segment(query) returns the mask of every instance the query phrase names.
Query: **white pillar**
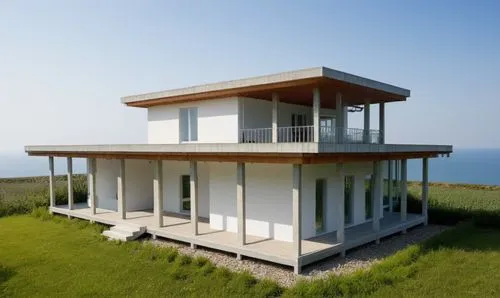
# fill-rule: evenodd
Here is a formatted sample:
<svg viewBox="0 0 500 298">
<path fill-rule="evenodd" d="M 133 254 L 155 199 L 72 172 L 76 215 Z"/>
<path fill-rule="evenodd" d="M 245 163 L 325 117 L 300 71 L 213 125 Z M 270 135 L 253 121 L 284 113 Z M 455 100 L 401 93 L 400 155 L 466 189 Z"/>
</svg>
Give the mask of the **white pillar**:
<svg viewBox="0 0 500 298">
<path fill-rule="evenodd" d="M 74 203 L 73 194 L 73 174 L 72 159 L 71 157 L 67 157 L 67 173 L 68 193 L 68 206 L 69 210 L 71 210 L 75 207 L 73 207 Z"/>
<path fill-rule="evenodd" d="M 154 215 L 156 222 L 157 227 L 163 227 L 163 179 L 162 160 L 155 160 L 154 163 L 153 189 L 154 193 Z"/>
<path fill-rule="evenodd" d="M 198 174 L 197 167 L 198 169 L 197 161 L 190 161 L 190 199 L 191 219 L 192 231 L 193 235 L 198 235 Z"/>
<path fill-rule="evenodd" d="M 381 180 L 382 182 L 381 175 L 381 161 L 373 161 L 373 174 L 374 174 L 372 194 L 373 201 L 372 202 L 372 219 L 373 219 L 372 223 L 373 231 L 377 233 L 380 229 L 380 223 L 381 189 Z"/>
<path fill-rule="evenodd" d="M 428 169 L 428 158 L 423 158 L 422 163 L 423 161 L 422 172 L 422 199 L 421 197 L 422 203 L 422 214 L 425 218 L 424 225 L 428 225 L 428 192 L 429 188 Z"/>
<path fill-rule="evenodd" d="M 380 140 L 380 144 L 384 144 L 385 142 L 385 103 L 380 103 L 379 106 L 379 122 Z"/>
<path fill-rule="evenodd" d="M 314 139 L 313 139 L 315 143 L 319 143 L 320 139 L 320 93 L 319 88 L 314 88 L 313 91 L 313 133 Z"/>
<path fill-rule="evenodd" d="M 392 212 L 393 212 L 393 173 L 392 168 L 393 164 L 392 160 L 388 160 L 387 162 L 388 166 L 388 189 L 389 207 L 389 211 Z"/>
<path fill-rule="evenodd" d="M 53 156 L 49 156 L 49 185 L 50 207 L 55 207 L 56 205 L 54 187 L 55 183 L 54 176 L 54 158 Z"/>
<path fill-rule="evenodd" d="M 336 94 L 336 105 L 335 112 L 336 110 L 335 128 L 336 142 L 339 143 L 344 143 L 344 132 L 346 128 L 344 126 L 343 128 L 344 122 L 344 111 L 342 95 L 339 91 Z"/>
<path fill-rule="evenodd" d="M 339 202 L 338 207 L 336 211 L 337 217 L 337 242 L 343 244 L 345 241 L 345 198 L 343 195 Z M 339 193 L 345 195 L 345 176 L 344 171 L 343 164 L 338 164 L 338 176 L 340 180 L 340 186 Z M 345 250 L 340 251 L 342 256 L 345 256 Z"/>
<path fill-rule="evenodd" d="M 294 273 L 298 274 L 301 272 L 300 257 L 302 253 L 301 246 L 301 207 L 302 185 L 301 181 L 302 179 L 302 164 L 294 164 L 292 172 L 293 179 L 292 200 L 292 216 L 293 218 L 292 223 L 293 237 L 294 257 L 296 258 L 296 262 L 294 266 Z"/>
<path fill-rule="evenodd" d="M 118 211 L 121 216 L 122 219 L 126 219 L 126 207 L 125 186 L 125 159 L 121 159 L 120 164 L 119 173 L 117 177 L 117 187 L 118 207 Z"/>
<path fill-rule="evenodd" d="M 400 213 L 401 217 L 401 221 L 406 221 L 407 219 L 407 161 L 408 160 L 405 159 L 401 160 L 401 209 Z"/>
<path fill-rule="evenodd" d="M 88 158 L 88 183 L 89 183 L 88 187 L 91 211 L 91 215 L 95 215 L 96 213 L 96 159 L 94 158 Z"/>
<path fill-rule="evenodd" d="M 296 258 L 300 257 L 301 253 L 301 203 L 302 187 L 301 183 L 302 177 L 302 164 L 293 164 L 293 191 L 292 195 L 293 205 L 293 236 L 294 254 Z"/>
<path fill-rule="evenodd" d="M 370 143 L 370 104 L 368 103 L 367 102 L 364 106 L 364 131 L 363 138 L 364 136 L 363 142 L 366 143 Z"/>
<path fill-rule="evenodd" d="M 245 163 L 237 163 L 237 209 L 238 231 L 238 241 L 241 245 L 245 245 L 246 241 L 246 203 L 245 201 L 246 197 L 245 174 Z"/>
<path fill-rule="evenodd" d="M 272 96 L 272 142 L 277 144 L 278 140 L 278 116 L 279 100 L 279 96 L 277 93 L 273 93 Z"/>
</svg>

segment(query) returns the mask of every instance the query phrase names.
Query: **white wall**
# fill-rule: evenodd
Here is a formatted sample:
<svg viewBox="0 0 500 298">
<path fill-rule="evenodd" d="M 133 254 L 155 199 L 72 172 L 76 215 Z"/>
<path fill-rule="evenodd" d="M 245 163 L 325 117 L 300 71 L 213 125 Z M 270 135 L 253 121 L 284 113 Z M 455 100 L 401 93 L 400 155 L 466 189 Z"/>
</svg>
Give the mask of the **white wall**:
<svg viewBox="0 0 500 298">
<path fill-rule="evenodd" d="M 291 165 L 257 164 L 246 164 L 246 234 L 286 241 L 292 241 L 292 169 Z M 210 173 L 210 224 L 212 229 L 221 229 L 237 233 L 236 184 L 236 163 L 209 163 Z"/>
<path fill-rule="evenodd" d="M 129 159 L 125 161 L 125 191 L 126 207 L 127 211 L 132 211 L 153 209 L 153 162 L 146 160 L 133 160 Z"/>
<path fill-rule="evenodd" d="M 111 159 L 96 159 L 96 207 L 99 208 L 111 210 L 117 210 L 117 177 L 119 173 L 119 160 Z"/>
<path fill-rule="evenodd" d="M 177 104 L 158 106 L 148 108 L 148 143 L 155 144 L 179 144 L 179 108 L 198 107 L 198 143 L 238 143 L 238 99 L 235 97 L 232 98 L 218 99 Z"/>
<path fill-rule="evenodd" d="M 188 161 L 163 161 L 163 202 L 164 210 L 177 213 L 181 211 L 181 175 L 190 175 L 190 166 Z M 198 208 L 199 216 L 209 218 L 209 172 L 207 163 L 202 162 L 198 162 L 198 193 L 199 206 Z"/>
</svg>

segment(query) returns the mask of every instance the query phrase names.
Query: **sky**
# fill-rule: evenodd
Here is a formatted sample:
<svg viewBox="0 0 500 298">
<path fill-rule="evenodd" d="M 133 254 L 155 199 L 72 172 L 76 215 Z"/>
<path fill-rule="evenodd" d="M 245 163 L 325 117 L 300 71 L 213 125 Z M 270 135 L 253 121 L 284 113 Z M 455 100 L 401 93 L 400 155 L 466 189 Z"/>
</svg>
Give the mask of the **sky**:
<svg viewBox="0 0 500 298">
<path fill-rule="evenodd" d="M 500 102 L 497 90 L 500 80 L 500 1 L 492 1 L 181 1 L 23 1 L 1 0 L 0 8 L 0 152 L 22 152 L 25 145 L 48 144 L 80 144 L 147 143 L 147 115 L 145 109 L 126 107 L 119 102 L 122 96 L 318 66 L 324 66 L 410 89 L 411 96 L 407 102 L 386 104 L 386 143 L 450 144 L 458 148 L 500 148 L 499 120 Z M 348 116 L 352 127 L 362 128 L 362 113 Z M 377 127 L 377 108 L 372 108 L 372 127 Z"/>
</svg>

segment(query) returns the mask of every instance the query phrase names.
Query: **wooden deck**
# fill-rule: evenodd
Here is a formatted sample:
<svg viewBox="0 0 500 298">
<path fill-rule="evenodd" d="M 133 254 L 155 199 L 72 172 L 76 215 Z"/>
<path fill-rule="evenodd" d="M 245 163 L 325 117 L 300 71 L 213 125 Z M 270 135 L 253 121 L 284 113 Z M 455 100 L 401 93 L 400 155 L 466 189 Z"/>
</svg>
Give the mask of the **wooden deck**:
<svg viewBox="0 0 500 298">
<path fill-rule="evenodd" d="M 337 242 L 335 232 L 308 239 L 302 241 L 302 256 L 298 259 L 293 256 L 293 243 L 247 235 L 247 245 L 241 246 L 238 242 L 237 233 L 211 229 L 207 220 L 199 219 L 199 235 L 193 236 L 189 216 L 186 216 L 165 212 L 163 217 L 164 226 L 160 228 L 156 227 L 153 212 L 148 210 L 142 211 L 127 212 L 125 220 L 121 219 L 117 212 L 98 208 L 94 217 L 90 213 L 90 208 L 84 203 L 75 205 L 73 210 L 69 210 L 67 206 L 50 207 L 51 212 L 94 221 L 110 225 L 116 225 L 122 223 L 130 223 L 148 227 L 146 233 L 157 236 L 229 252 L 242 256 L 259 259 L 290 266 L 303 266 L 352 248 L 362 245 L 401 231 L 424 222 L 424 218 L 420 215 L 414 214 L 408 214 L 408 219 L 405 223 L 400 221 L 399 213 L 385 213 L 380 223 L 381 228 L 379 233 L 373 233 L 371 221 L 345 230 L 346 243 L 343 245 Z"/>
</svg>

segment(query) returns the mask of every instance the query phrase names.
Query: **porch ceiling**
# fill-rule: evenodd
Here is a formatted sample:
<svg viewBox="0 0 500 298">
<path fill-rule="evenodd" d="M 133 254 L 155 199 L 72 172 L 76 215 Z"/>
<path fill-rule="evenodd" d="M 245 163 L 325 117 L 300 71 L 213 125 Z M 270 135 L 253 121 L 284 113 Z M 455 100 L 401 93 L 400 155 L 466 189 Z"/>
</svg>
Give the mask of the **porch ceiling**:
<svg viewBox="0 0 500 298">
<path fill-rule="evenodd" d="M 398 101 L 403 101 L 410 96 L 410 91 L 402 88 L 328 68 L 324 67 L 314 68 L 231 81 L 197 86 L 138 95 L 123 97 L 122 102 L 129 106 L 144 107 L 194 101 L 237 96 L 257 98 L 271 100 L 273 93 L 278 93 L 281 101 L 289 103 L 312 106 L 312 91 L 315 87 L 320 89 L 322 107 L 329 108 L 335 108 L 335 97 L 337 92 L 341 92 L 345 103 L 352 105 Z"/>
</svg>

